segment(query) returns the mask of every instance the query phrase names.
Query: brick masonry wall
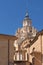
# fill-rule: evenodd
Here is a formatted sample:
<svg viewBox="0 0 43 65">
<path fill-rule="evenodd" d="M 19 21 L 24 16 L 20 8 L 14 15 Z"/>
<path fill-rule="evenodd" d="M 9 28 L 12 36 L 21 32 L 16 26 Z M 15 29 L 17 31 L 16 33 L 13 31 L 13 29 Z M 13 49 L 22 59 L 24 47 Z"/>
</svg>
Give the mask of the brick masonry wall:
<svg viewBox="0 0 43 65">
<path fill-rule="evenodd" d="M 43 34 L 42 36 L 42 65 L 43 65 Z"/>
<path fill-rule="evenodd" d="M 15 41 L 11 40 L 9 42 L 9 65 L 13 65 L 14 61 L 14 42 Z"/>
<path fill-rule="evenodd" d="M 2 39 L 0 39 L 0 65 L 8 65 L 8 40 Z"/>
<path fill-rule="evenodd" d="M 41 65 L 41 42 L 42 38 L 41 40 L 41 34 L 38 38 L 30 48 L 30 53 L 32 53 L 33 48 L 35 48 L 34 51 L 35 53 L 36 51 L 35 58 L 36 56 L 35 61 L 35 65 L 38 64 L 36 65 Z M 32 58 L 32 54 L 30 57 L 30 61 L 33 61 L 31 60 Z"/>
</svg>

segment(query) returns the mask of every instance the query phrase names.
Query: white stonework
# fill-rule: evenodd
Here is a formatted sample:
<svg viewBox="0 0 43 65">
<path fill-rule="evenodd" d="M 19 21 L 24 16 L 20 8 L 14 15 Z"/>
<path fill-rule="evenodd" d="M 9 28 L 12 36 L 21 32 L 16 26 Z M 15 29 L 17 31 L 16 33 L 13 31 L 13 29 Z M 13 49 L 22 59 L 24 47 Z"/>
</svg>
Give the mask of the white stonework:
<svg viewBox="0 0 43 65">
<path fill-rule="evenodd" d="M 18 51 L 19 52 L 19 55 L 22 53 L 21 58 L 22 60 L 27 60 L 27 54 L 28 54 L 28 51 L 30 51 L 28 50 L 29 48 L 28 49 L 24 47 L 26 46 L 27 44 L 29 44 L 29 41 L 34 39 L 33 38 L 36 36 L 37 30 L 32 26 L 32 20 L 29 17 L 28 13 L 27 12 L 23 21 L 23 27 L 22 28 L 18 28 L 17 32 L 16 32 L 16 37 L 18 37 L 18 39 L 17 40 L 15 40 L 15 42 L 14 42 L 14 47 L 16 47 L 15 51 Z M 23 51 L 22 52 L 19 52 L 19 50 L 21 49 L 21 50 L 26 50 L 26 51 L 24 51 L 25 55 L 23 56 Z M 26 57 L 26 59 L 22 59 L 22 56 L 24 57 L 25 56 Z M 19 45 L 21 45 L 20 49 L 19 49 Z M 16 55 L 14 56 L 14 60 Z M 20 56 L 19 57 L 17 56 L 18 59 Z M 20 44 L 22 43 L 23 45 Z M 25 44 L 26 43 L 26 44 Z M 29 57 L 28 57 L 29 58 Z M 28 61 L 29 61 L 29 60 Z"/>
<path fill-rule="evenodd" d="M 29 17 L 28 13 L 27 12 L 23 21 L 23 27 L 20 29 L 19 27 L 16 33 L 16 35 L 18 38 L 17 43 L 19 44 L 25 39 L 28 37 L 32 39 L 33 39 L 34 36 L 35 38 L 37 31 L 32 25 L 32 21 Z"/>
</svg>

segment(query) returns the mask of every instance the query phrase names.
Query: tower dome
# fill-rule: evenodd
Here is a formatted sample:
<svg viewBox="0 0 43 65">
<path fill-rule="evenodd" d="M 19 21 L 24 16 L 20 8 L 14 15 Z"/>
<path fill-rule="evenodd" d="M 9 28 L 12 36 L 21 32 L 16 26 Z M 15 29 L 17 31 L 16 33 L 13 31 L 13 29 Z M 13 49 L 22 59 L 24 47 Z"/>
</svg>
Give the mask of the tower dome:
<svg viewBox="0 0 43 65">
<path fill-rule="evenodd" d="M 23 21 L 23 26 L 31 26 L 31 22 L 32 24 L 30 17 L 29 19 L 29 15 L 27 11 L 25 17 Z"/>
</svg>

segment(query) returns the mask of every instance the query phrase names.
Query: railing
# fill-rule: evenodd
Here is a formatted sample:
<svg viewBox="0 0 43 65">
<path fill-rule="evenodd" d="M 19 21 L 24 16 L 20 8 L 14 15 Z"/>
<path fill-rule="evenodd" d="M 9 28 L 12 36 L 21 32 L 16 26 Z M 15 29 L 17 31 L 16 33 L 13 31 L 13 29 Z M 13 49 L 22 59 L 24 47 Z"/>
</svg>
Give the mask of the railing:
<svg viewBox="0 0 43 65">
<path fill-rule="evenodd" d="M 14 61 L 27 61 L 27 53 L 21 54 L 23 53 L 15 53 L 14 57 Z"/>
</svg>

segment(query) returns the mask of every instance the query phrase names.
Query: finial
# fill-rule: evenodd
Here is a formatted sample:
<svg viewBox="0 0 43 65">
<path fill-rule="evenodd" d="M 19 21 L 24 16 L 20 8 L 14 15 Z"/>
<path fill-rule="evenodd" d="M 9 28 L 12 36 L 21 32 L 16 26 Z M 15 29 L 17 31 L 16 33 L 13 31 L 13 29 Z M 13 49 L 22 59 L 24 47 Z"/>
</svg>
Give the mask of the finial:
<svg viewBox="0 0 43 65">
<path fill-rule="evenodd" d="M 24 20 L 25 20 L 29 19 L 29 15 L 27 10 L 26 13 Z"/>
<path fill-rule="evenodd" d="M 26 11 L 26 13 L 25 17 L 29 17 L 28 11 Z"/>
</svg>

